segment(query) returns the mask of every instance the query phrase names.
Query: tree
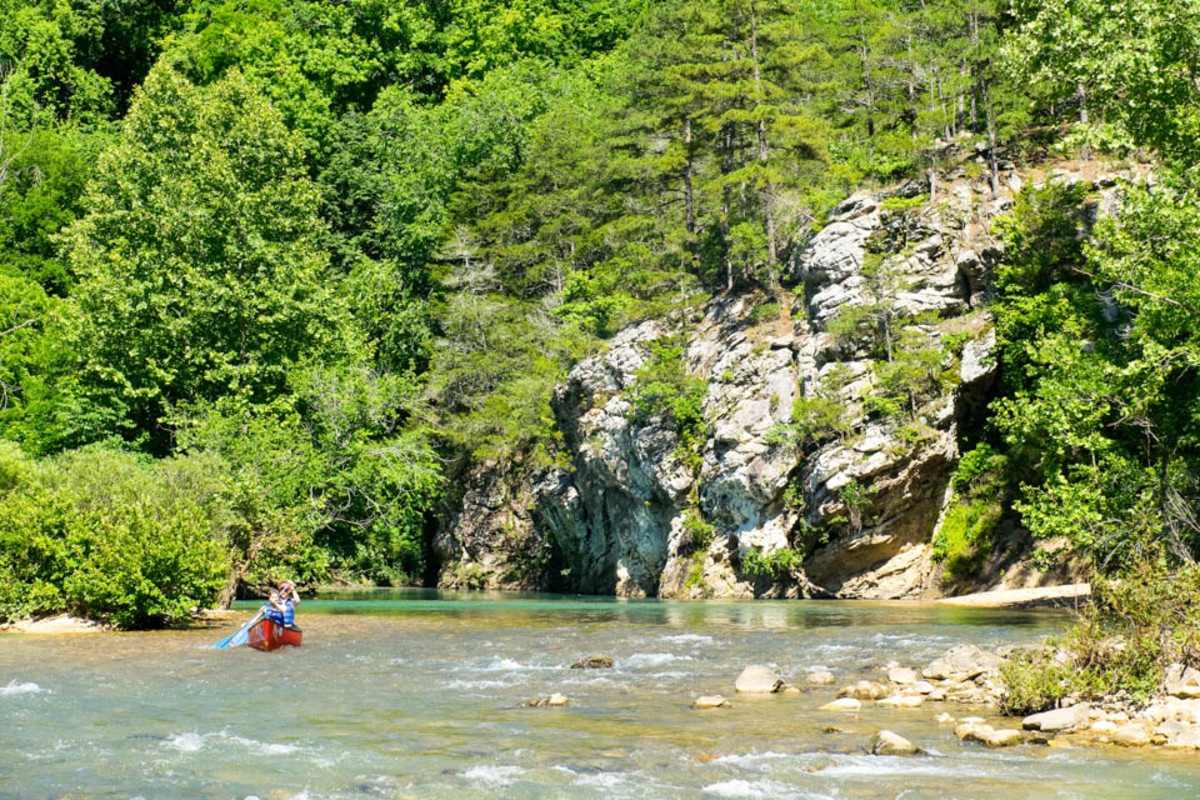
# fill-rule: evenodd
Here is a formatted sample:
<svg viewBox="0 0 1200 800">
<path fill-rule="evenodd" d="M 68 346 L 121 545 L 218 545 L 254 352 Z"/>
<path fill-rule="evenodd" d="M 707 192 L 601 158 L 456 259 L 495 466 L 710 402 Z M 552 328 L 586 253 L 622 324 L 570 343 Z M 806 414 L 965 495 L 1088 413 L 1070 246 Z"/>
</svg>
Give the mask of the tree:
<svg viewBox="0 0 1200 800">
<path fill-rule="evenodd" d="M 79 355 L 79 380 L 96 401 L 120 411 L 128 438 L 144 437 L 159 452 L 169 444 L 170 432 L 159 427 L 170 407 L 232 395 L 263 403 L 284 389 L 289 372 L 307 361 L 340 361 L 354 348 L 356 336 L 327 277 L 328 257 L 319 249 L 323 226 L 317 215 L 318 192 L 303 170 L 299 141 L 284 127 L 281 115 L 241 76 L 234 72 L 209 89 L 199 90 L 166 63 L 153 71 L 137 96 L 118 142 L 101 156 L 84 202 L 87 214 L 64 235 L 69 263 L 81 280 L 73 299 L 80 310 L 69 341 Z"/>
</svg>

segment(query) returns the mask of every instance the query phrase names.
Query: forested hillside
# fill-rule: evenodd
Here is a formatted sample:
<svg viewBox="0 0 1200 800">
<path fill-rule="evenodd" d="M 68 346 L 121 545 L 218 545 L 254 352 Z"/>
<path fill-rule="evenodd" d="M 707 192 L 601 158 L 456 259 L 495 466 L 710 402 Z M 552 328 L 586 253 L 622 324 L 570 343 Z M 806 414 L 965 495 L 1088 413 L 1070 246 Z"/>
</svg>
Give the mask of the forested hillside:
<svg viewBox="0 0 1200 800">
<path fill-rule="evenodd" d="M 1088 216 L 1089 183 L 1027 186 L 989 229 L 1005 253 L 979 300 L 994 318 L 1001 379 L 984 415 L 965 434 L 956 484 L 960 537 L 942 555 L 970 560 L 1004 516 L 1044 538 L 1061 537 L 1103 569 L 1191 564 L 1200 547 L 1200 299 L 1198 183 L 1200 2 L 1159 0 L 1117 6 L 1093 0 L 590 0 L 412 2 L 0 0 L 0 608 L 0 618 L 69 609 L 132 626 L 160 625 L 274 580 L 418 583 L 431 578 L 430 540 L 461 504 L 465 475 L 487 463 L 518 472 L 568 466 L 571 458 L 549 400 L 571 368 L 633 323 L 685 313 L 720 295 L 754 297 L 761 317 L 792 319 L 792 262 L 855 191 L 904 185 L 890 212 L 944 204 L 954 175 L 985 182 L 996 196 L 1008 174 L 1051 161 L 1107 164 L 1128 177 L 1113 214 Z M 867 423 L 914 427 L 926 388 L 946 370 L 945 352 L 912 344 L 914 332 L 935 323 L 892 302 L 900 287 L 872 260 L 873 301 L 818 325 L 873 350 L 882 388 L 855 419 L 815 388 L 796 402 L 778 444 L 801 449 L 854 437 Z M 704 384 L 680 369 L 678 342 L 660 340 L 632 395 L 636 415 L 667 420 L 684 453 L 705 441 Z"/>
</svg>

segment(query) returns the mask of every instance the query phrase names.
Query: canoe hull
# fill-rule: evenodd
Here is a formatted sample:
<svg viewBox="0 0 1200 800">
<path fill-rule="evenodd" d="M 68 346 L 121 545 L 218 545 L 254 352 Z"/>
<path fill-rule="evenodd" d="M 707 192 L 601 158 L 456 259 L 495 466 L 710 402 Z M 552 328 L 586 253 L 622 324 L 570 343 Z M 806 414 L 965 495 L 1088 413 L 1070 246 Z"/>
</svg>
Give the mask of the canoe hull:
<svg viewBox="0 0 1200 800">
<path fill-rule="evenodd" d="M 249 632 L 248 646 L 263 651 L 272 651 L 285 646 L 292 646 L 299 647 L 302 643 L 302 634 L 300 630 L 289 629 L 278 623 L 264 619 L 251 628 Z"/>
</svg>

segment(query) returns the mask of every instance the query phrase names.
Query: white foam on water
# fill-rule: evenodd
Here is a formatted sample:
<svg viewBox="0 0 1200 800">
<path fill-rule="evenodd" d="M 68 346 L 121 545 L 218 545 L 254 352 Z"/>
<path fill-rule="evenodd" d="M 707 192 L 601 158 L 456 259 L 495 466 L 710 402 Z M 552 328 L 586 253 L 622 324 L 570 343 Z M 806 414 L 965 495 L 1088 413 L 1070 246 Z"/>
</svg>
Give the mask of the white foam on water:
<svg viewBox="0 0 1200 800">
<path fill-rule="evenodd" d="M 298 745 L 264 742 L 220 731 L 215 733 L 204 734 L 189 732 L 178 734 L 171 734 L 161 745 L 185 753 L 198 752 L 206 748 L 213 739 L 235 744 L 261 755 L 277 756 L 290 754 L 302 750 Z"/>
<path fill-rule="evenodd" d="M 597 772 L 578 775 L 573 782 L 575 785 L 602 788 L 614 788 L 627 782 L 627 777 L 617 772 Z"/>
<path fill-rule="evenodd" d="M 470 768 L 462 774 L 465 779 L 489 786 L 508 786 L 527 770 L 517 766 L 501 766 L 481 765 Z"/>
<path fill-rule="evenodd" d="M 650 667 L 659 666 L 676 661 L 684 660 L 689 661 L 694 660 L 689 656 L 679 656 L 669 653 L 635 653 L 625 660 L 625 665 L 632 667 Z"/>
<path fill-rule="evenodd" d="M 788 758 L 788 754 L 771 751 L 763 753 L 738 754 L 723 756 L 714 759 L 709 763 L 717 765 L 733 765 L 741 767 L 761 767 L 767 762 Z"/>
<path fill-rule="evenodd" d="M 707 794 L 719 797 L 730 798 L 795 798 L 803 796 L 791 790 L 787 785 L 771 781 L 749 781 L 741 779 L 733 779 L 704 786 L 702 791 Z"/>
<path fill-rule="evenodd" d="M 697 634 L 680 634 L 663 637 L 662 641 L 666 642 L 681 643 L 692 643 L 697 644 L 712 643 L 714 640 L 713 636 Z"/>
<path fill-rule="evenodd" d="M 163 746 L 170 747 L 181 752 L 199 752 L 205 745 L 206 736 L 193 732 L 170 735 L 167 740 L 163 742 Z"/>
<path fill-rule="evenodd" d="M 49 693 L 50 690 L 42 688 L 38 684 L 31 682 L 18 683 L 15 679 L 9 682 L 6 686 L 0 688 L 0 696 L 11 696 L 27 694 Z"/>
<path fill-rule="evenodd" d="M 445 688 L 450 689 L 459 689 L 463 690 L 497 688 L 512 686 L 521 681 L 510 678 L 502 680 L 498 679 L 466 680 L 453 680 L 444 684 Z"/>
<path fill-rule="evenodd" d="M 996 765 L 997 769 L 989 770 L 971 766 L 970 761 L 960 758 L 942 760 L 930 759 L 916 759 L 892 756 L 852 756 L 815 770 L 822 776 L 839 778 L 898 776 L 950 777 L 955 779 L 966 778 L 995 778 L 1006 774 L 1012 765 Z"/>
<path fill-rule="evenodd" d="M 535 670 L 559 669 L 559 666 L 535 665 L 522 663 L 509 658 L 492 658 L 482 665 L 473 667 L 460 667 L 454 671 L 460 671 L 464 669 L 468 669 L 482 671 L 493 671 L 516 672 Z"/>
<path fill-rule="evenodd" d="M 284 755 L 296 752 L 300 750 L 300 746 L 294 745 L 282 744 L 263 742 L 239 736 L 227 736 L 229 740 L 253 750 L 263 755 Z"/>
</svg>

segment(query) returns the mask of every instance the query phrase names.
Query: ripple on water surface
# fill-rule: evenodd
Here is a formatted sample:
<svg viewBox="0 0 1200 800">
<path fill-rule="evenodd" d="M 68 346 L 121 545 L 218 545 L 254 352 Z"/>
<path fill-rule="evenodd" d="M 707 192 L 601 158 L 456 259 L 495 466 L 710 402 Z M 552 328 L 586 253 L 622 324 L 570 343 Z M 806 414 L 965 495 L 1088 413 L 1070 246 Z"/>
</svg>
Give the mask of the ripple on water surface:
<svg viewBox="0 0 1200 800">
<path fill-rule="evenodd" d="M 832 603 L 670 603 L 378 592 L 303 603 L 304 648 L 268 653 L 206 649 L 229 630 L 75 637 L 0 636 L 0 754 L 0 797 L 86 797 L 439 798 L 752 798 L 1039 797 L 1170 798 L 1200 796 L 1200 769 L 1194 756 L 1021 747 L 1001 752 L 963 745 L 931 719 L 941 708 L 904 711 L 865 710 L 858 718 L 819 712 L 834 686 L 795 696 L 733 697 L 732 680 L 747 663 L 769 664 L 796 681 L 814 669 L 830 669 L 841 682 L 872 676 L 889 660 L 918 665 L 958 642 L 1030 642 L 1060 629 L 1064 617 L 1044 614 L 961 611 L 919 605 Z M 876 758 L 864 754 L 871 737 L 881 727 L 893 728 L 934 754 L 923 758 Z M 714 693 L 732 696 L 734 708 L 699 713 L 688 708 L 693 696 Z M 558 691 L 572 698 L 568 708 L 522 709 L 518 703 Z M 616 659 L 614 670 L 571 670 L 576 659 L 601 652 Z"/>
</svg>

